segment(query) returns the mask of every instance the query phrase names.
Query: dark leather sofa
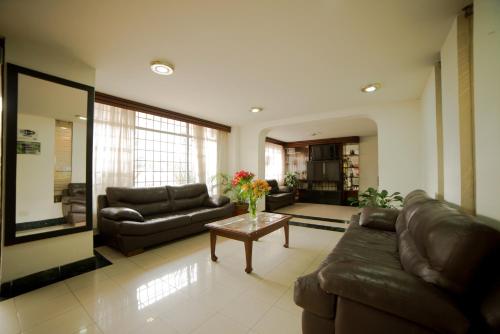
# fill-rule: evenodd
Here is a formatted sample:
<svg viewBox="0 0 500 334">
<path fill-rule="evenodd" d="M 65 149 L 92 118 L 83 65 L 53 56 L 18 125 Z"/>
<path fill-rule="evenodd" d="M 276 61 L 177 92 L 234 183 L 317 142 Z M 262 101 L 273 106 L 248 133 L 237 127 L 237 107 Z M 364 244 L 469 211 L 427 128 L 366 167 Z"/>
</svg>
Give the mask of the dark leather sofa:
<svg viewBox="0 0 500 334">
<path fill-rule="evenodd" d="M 290 205 L 294 204 L 294 194 L 289 188 L 285 186 L 281 187 L 277 184 L 279 183 L 275 180 L 265 180 L 270 185 L 271 189 L 269 193 L 265 198 L 265 203 L 266 211 L 273 211 L 279 208 Z"/>
<path fill-rule="evenodd" d="M 62 204 L 63 216 L 67 224 L 86 223 L 86 183 L 71 183 L 68 185 L 68 189 L 63 190 L 62 197 Z"/>
<path fill-rule="evenodd" d="M 499 257 L 500 233 L 439 201 L 429 198 L 422 190 L 411 192 L 406 198 L 402 211 L 387 209 L 364 209 L 360 215 L 354 216 L 347 231 L 330 254 L 313 273 L 301 277 L 295 282 L 294 295 L 295 303 L 303 308 L 302 321 L 302 331 L 306 334 L 335 333 L 339 334 L 382 333 L 500 333 L 500 292 Z"/>
<path fill-rule="evenodd" d="M 106 243 L 120 250 L 125 254 L 129 255 L 140 252 L 143 248 L 203 231 L 207 223 L 229 217 L 233 214 L 234 206 L 226 196 L 217 196 L 209 197 L 206 184 L 191 184 L 183 186 L 168 186 L 144 188 L 130 188 L 110 187 L 106 189 L 106 195 L 98 195 L 98 226 L 101 237 Z"/>
</svg>

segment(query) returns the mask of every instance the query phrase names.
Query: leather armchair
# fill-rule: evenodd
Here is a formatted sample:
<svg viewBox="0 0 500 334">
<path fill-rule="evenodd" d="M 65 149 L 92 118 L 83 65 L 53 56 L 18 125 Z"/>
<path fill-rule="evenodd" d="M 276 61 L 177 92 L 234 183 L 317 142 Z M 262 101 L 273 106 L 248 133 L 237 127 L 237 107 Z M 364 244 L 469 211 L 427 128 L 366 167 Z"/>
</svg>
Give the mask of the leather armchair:
<svg viewBox="0 0 500 334">
<path fill-rule="evenodd" d="M 293 204 L 295 195 L 288 187 L 284 186 L 279 186 L 277 180 L 266 180 L 271 188 L 270 193 L 265 197 L 266 205 L 266 211 L 273 211 L 279 208 Z"/>
<path fill-rule="evenodd" d="M 68 189 L 63 190 L 62 202 L 63 216 L 67 224 L 75 224 L 83 222 L 86 222 L 86 183 L 71 183 L 68 185 Z"/>
</svg>

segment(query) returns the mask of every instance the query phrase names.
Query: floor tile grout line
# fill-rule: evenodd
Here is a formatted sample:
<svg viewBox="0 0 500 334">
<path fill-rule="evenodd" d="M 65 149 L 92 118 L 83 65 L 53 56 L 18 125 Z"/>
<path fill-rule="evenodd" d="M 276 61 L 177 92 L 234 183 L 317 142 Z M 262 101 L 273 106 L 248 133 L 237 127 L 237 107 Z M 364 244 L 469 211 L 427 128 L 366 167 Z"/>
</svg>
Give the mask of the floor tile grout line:
<svg viewBox="0 0 500 334">
<path fill-rule="evenodd" d="M 102 330 L 95 321 L 95 320 L 90 314 L 82 303 L 80 299 L 76 296 L 75 292 L 71 289 L 65 280 L 64 282 L 70 291 L 70 292 L 74 297 L 85 313 L 88 316 L 92 323 L 93 324 L 102 332 L 103 332 Z M 82 330 L 81 329 L 74 332 L 73 333 L 78 333 Z M 87 325 L 86 327 L 88 327 Z"/>
</svg>

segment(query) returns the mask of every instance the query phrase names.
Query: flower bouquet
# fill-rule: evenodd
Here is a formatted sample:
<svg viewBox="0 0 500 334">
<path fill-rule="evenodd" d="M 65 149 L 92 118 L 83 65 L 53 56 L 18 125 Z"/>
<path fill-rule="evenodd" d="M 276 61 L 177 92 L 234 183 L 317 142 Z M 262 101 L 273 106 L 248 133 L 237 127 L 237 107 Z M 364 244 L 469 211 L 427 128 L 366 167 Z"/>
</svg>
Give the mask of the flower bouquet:
<svg viewBox="0 0 500 334">
<path fill-rule="evenodd" d="M 257 215 L 256 213 L 257 201 L 264 196 L 269 193 L 271 188 L 267 182 L 263 179 L 259 179 L 253 180 L 253 174 L 249 173 L 252 177 L 248 179 L 241 184 L 241 193 L 244 198 L 248 201 L 249 206 L 248 210 L 251 218 L 255 219 Z"/>
</svg>

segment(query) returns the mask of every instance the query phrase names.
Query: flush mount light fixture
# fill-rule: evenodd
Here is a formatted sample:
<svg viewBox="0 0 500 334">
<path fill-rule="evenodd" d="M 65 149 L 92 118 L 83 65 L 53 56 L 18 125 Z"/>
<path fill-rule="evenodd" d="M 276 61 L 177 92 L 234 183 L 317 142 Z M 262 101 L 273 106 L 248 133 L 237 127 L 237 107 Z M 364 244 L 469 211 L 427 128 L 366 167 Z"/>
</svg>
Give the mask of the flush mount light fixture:
<svg viewBox="0 0 500 334">
<path fill-rule="evenodd" d="M 174 69 L 173 65 L 167 63 L 162 61 L 156 60 L 151 62 L 150 67 L 153 72 L 160 75 L 169 75 L 173 74 L 174 70 Z"/>
<path fill-rule="evenodd" d="M 75 118 L 77 118 L 81 120 L 87 120 L 87 117 L 80 115 L 75 115 Z"/>
<path fill-rule="evenodd" d="M 250 110 L 250 112 L 254 113 L 258 113 L 262 111 L 263 109 L 264 108 L 256 107 L 252 107 Z"/>
<path fill-rule="evenodd" d="M 381 84 L 379 83 L 371 83 L 373 84 L 369 84 L 361 88 L 361 91 L 365 93 L 372 93 L 376 91 L 381 88 Z"/>
</svg>

